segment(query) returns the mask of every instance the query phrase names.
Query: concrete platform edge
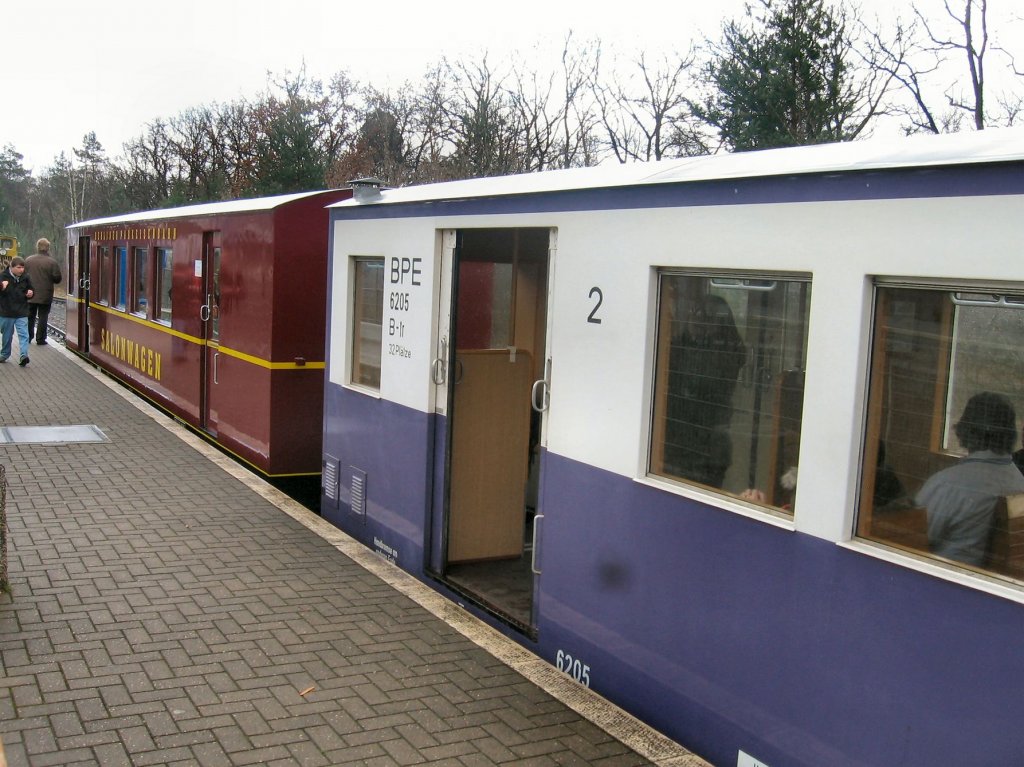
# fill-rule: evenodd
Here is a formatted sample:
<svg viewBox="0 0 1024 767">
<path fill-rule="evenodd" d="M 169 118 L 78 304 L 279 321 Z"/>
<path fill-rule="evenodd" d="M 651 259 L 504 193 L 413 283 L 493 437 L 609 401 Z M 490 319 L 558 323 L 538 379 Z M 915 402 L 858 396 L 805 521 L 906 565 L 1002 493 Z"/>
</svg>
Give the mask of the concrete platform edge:
<svg viewBox="0 0 1024 767">
<path fill-rule="evenodd" d="M 206 458 L 365 569 L 458 631 L 471 641 L 578 714 L 660 767 L 712 767 L 709 763 L 558 670 L 392 564 L 313 513 L 205 441 L 184 425 L 170 417 L 61 345 L 53 344 L 54 348 L 114 392 Z M 3 748 L 0 744 L 0 767 L 4 767 Z"/>
</svg>

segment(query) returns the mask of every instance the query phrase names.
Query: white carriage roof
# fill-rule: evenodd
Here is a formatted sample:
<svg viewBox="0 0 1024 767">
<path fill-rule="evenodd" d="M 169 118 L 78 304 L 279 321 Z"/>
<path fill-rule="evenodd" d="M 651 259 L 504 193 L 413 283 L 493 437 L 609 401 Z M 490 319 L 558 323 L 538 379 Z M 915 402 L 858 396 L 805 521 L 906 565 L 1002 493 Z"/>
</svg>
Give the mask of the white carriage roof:
<svg viewBox="0 0 1024 767">
<path fill-rule="evenodd" d="M 257 198 L 205 203 L 112 216 L 83 221 L 68 225 L 68 229 L 72 228 L 143 221 L 152 221 L 184 217 L 229 214 L 270 210 L 290 202 L 320 194 L 327 190 L 321 190 Z"/>
<path fill-rule="evenodd" d="M 602 188 L 776 176 L 1015 161 L 1024 160 L 1024 129 L 997 129 L 977 132 L 939 135 L 922 135 L 893 139 L 871 139 L 849 142 L 682 158 L 652 162 L 620 164 L 438 183 L 383 190 L 379 198 L 361 202 L 354 198 L 332 204 L 330 208 L 347 208 L 371 205 L 414 203 L 444 200 L 508 196 Z"/>
</svg>

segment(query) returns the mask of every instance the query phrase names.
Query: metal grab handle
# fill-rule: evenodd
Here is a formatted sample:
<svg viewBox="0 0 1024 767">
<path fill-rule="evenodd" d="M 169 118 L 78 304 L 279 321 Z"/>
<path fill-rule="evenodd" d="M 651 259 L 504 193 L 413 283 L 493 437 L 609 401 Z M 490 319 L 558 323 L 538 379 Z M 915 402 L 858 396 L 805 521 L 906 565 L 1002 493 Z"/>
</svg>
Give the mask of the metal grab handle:
<svg viewBox="0 0 1024 767">
<path fill-rule="evenodd" d="M 536 575 L 540 575 L 541 571 L 536 567 L 537 547 L 537 539 L 539 523 L 545 516 L 542 514 L 534 515 L 532 537 L 531 562 L 531 571 Z"/>
<path fill-rule="evenodd" d="M 531 405 L 536 412 L 541 413 L 545 412 L 548 408 L 550 404 L 550 384 L 552 368 L 552 362 L 551 358 L 546 358 L 544 365 L 543 378 L 534 382 L 531 392 Z"/>
<path fill-rule="evenodd" d="M 531 404 L 534 410 L 539 413 L 545 412 L 548 408 L 550 403 L 550 389 L 548 383 L 545 379 L 540 379 L 534 382 L 531 392 Z M 540 397 L 538 400 L 538 393 Z"/>
<path fill-rule="evenodd" d="M 83 290 L 88 290 L 91 284 L 91 282 L 89 279 L 82 277 L 79 282 L 79 287 Z"/>
<path fill-rule="evenodd" d="M 219 352 L 215 352 L 213 361 L 214 373 L 213 377 L 214 379 L 214 384 L 219 383 L 218 378 L 218 374 Z"/>
<path fill-rule="evenodd" d="M 464 365 L 460 359 L 456 358 L 455 363 L 455 375 L 454 382 L 457 386 L 457 384 L 461 383 L 463 377 L 464 371 Z"/>
<path fill-rule="evenodd" d="M 443 385 L 446 381 L 446 371 L 445 360 L 439 358 L 435 358 L 432 363 L 431 375 L 433 383 L 436 385 Z"/>
<path fill-rule="evenodd" d="M 204 322 L 209 320 L 211 315 L 210 308 L 209 304 L 205 304 L 200 307 L 200 319 Z"/>
<path fill-rule="evenodd" d="M 445 384 L 447 380 L 448 348 L 447 337 L 442 337 L 439 343 L 439 356 L 432 361 L 431 376 L 434 384 L 439 386 Z"/>
</svg>

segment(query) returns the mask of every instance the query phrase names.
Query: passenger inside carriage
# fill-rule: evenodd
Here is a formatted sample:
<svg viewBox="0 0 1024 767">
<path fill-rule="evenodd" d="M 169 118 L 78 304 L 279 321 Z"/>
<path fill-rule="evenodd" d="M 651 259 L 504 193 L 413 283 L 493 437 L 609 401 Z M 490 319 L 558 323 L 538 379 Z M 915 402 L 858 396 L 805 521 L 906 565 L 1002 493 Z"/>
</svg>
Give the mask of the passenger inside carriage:
<svg viewBox="0 0 1024 767">
<path fill-rule="evenodd" d="M 1015 410 L 1009 400 L 1002 395 L 991 392 L 981 392 L 971 397 L 954 429 L 957 438 L 968 454 L 954 465 L 940 471 L 929 478 L 916 495 L 916 503 L 927 509 L 927 532 L 930 551 L 940 556 L 977 566 L 984 564 L 992 531 L 996 505 L 1001 497 L 1024 492 L 1024 477 L 1015 465 L 1011 456 L 1017 435 Z"/>
</svg>

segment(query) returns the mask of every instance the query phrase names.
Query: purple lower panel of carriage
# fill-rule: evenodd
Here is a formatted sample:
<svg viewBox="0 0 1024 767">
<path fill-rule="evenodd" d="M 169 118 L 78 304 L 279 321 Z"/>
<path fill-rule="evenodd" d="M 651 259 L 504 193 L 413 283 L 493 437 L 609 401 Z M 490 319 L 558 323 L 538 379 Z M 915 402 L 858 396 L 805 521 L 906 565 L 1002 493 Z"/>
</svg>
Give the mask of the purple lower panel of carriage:
<svg viewBox="0 0 1024 767">
<path fill-rule="evenodd" d="M 421 576 L 425 565 L 425 531 L 431 508 L 434 418 L 421 412 L 334 385 L 328 385 L 325 403 L 324 461 L 325 490 L 321 502 L 322 515 L 335 525 L 411 573 Z"/>
<path fill-rule="evenodd" d="M 739 750 L 768 765 L 983 765 L 1024 763 L 1024 607 L 845 549 L 831 543 L 735 515 L 548 453 L 544 467 L 539 636 L 542 654 L 553 662 L 585 665 L 592 688 L 717 764 L 736 765 Z"/>
<path fill-rule="evenodd" d="M 735 765 L 740 750 L 764 765 L 1024 765 L 1024 606 L 900 567 L 818 539 L 753 520 L 546 452 L 541 476 L 537 644 L 493 620 L 492 624 L 643 720 L 716 764 Z M 328 386 L 324 453 L 337 462 L 337 499 L 325 499 L 323 516 L 412 574 L 449 593 L 426 573 L 430 562 L 439 563 L 441 522 L 431 517 L 439 509 L 444 460 L 444 420 L 338 387 Z"/>
</svg>

